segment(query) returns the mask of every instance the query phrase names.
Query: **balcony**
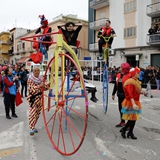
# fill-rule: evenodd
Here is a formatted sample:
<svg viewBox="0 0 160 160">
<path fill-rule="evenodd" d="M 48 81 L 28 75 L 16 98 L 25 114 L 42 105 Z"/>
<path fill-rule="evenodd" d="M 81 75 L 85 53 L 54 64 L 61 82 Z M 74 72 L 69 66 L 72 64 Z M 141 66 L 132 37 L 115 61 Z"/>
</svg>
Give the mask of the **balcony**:
<svg viewBox="0 0 160 160">
<path fill-rule="evenodd" d="M 97 30 L 98 30 L 103 26 L 106 24 L 106 20 L 109 18 L 102 18 L 104 19 L 100 19 L 90 23 L 90 29 Z"/>
<path fill-rule="evenodd" d="M 0 50 L 0 54 L 8 54 L 8 50 Z"/>
<path fill-rule="evenodd" d="M 32 47 L 28 47 L 27 50 L 27 52 L 34 52 L 34 49 Z"/>
<path fill-rule="evenodd" d="M 147 44 L 149 45 L 153 45 L 157 46 L 158 45 L 159 47 L 160 43 L 160 33 L 156 33 L 158 34 L 148 35 L 147 36 Z"/>
<path fill-rule="evenodd" d="M 98 9 L 105 7 L 109 5 L 109 0 L 94 0 L 90 2 L 90 8 L 95 9 L 95 10 Z"/>
<path fill-rule="evenodd" d="M 9 41 L 5 40 L 0 40 L 0 44 L 4 45 L 2 44 L 7 45 L 9 44 Z"/>
<path fill-rule="evenodd" d="M 14 54 L 12 49 L 10 50 L 8 50 L 9 55 L 13 55 Z"/>
<path fill-rule="evenodd" d="M 19 49 L 16 50 L 12 53 L 15 54 L 19 55 L 20 51 Z"/>
<path fill-rule="evenodd" d="M 11 37 L 7 42 L 8 44 L 12 44 L 13 43 L 13 39 Z"/>
<path fill-rule="evenodd" d="M 156 17 L 160 16 L 160 2 L 156 3 L 148 5 L 147 6 L 147 15 L 150 17 Z"/>
<path fill-rule="evenodd" d="M 18 51 L 21 53 L 25 53 L 27 51 L 25 50 L 27 49 L 23 48 Z"/>
<path fill-rule="evenodd" d="M 89 44 L 89 49 L 91 52 L 95 52 L 99 50 L 98 47 L 98 43 L 92 43 L 94 44 Z"/>
</svg>

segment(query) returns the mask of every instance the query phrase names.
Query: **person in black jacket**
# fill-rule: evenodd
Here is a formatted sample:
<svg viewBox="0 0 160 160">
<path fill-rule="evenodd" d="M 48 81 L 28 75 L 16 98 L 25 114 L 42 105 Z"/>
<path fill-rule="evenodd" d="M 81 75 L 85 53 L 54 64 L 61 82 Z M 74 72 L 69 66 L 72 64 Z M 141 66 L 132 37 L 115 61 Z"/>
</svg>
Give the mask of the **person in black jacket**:
<svg viewBox="0 0 160 160">
<path fill-rule="evenodd" d="M 57 26 L 59 30 L 60 29 L 61 29 L 63 36 L 64 41 L 70 46 L 71 46 L 72 50 L 73 48 L 75 52 L 77 55 L 77 40 L 79 33 L 82 28 L 82 23 L 76 24 L 72 22 L 68 22 L 64 25 L 61 25 Z M 72 68 L 74 66 L 72 62 L 71 65 Z M 66 65 L 66 59 L 65 61 L 65 67 Z M 67 51 L 65 52 L 70 55 Z M 77 27 L 76 29 L 74 28 Z M 63 28 L 64 27 L 66 28 Z M 73 46 L 75 47 L 72 47 Z"/>
<path fill-rule="evenodd" d="M 160 90 L 160 67 L 157 66 L 155 69 L 156 70 L 155 75 L 157 87 L 157 90 Z"/>
<path fill-rule="evenodd" d="M 79 33 L 82 28 L 82 23 L 76 24 L 72 22 L 68 22 L 64 25 L 61 25 L 57 26 L 59 30 L 60 29 L 61 29 L 64 36 L 64 39 L 68 45 L 76 46 L 76 43 L 78 36 Z M 65 28 L 65 29 L 63 28 L 64 26 Z M 76 29 L 74 28 L 77 27 Z"/>
<path fill-rule="evenodd" d="M 120 69 L 119 68 L 120 73 L 118 73 L 116 77 L 116 81 L 113 89 L 112 96 L 113 101 L 115 99 L 115 95 L 117 92 L 118 101 L 118 105 L 119 109 L 120 117 L 121 120 L 119 124 L 116 125 L 116 127 L 121 127 L 125 126 L 125 120 L 122 119 L 122 112 L 121 114 L 122 105 L 121 105 L 123 101 L 125 98 L 125 96 L 123 88 L 122 79 L 125 74 L 129 73 L 130 67 L 131 66 L 127 63 L 122 63 Z"/>
<path fill-rule="evenodd" d="M 153 76 L 153 73 L 151 65 L 149 65 L 146 69 L 144 73 L 144 80 L 145 84 L 147 84 L 146 90 L 147 94 L 151 97 L 149 98 L 153 98 L 153 96 L 151 88 L 151 80 Z"/>
<path fill-rule="evenodd" d="M 21 95 L 23 99 L 23 92 L 25 89 L 25 97 L 27 97 L 27 85 L 28 75 L 26 74 L 30 73 L 25 69 L 25 66 L 23 66 L 20 68 L 19 77 L 20 75 L 21 87 Z"/>
</svg>

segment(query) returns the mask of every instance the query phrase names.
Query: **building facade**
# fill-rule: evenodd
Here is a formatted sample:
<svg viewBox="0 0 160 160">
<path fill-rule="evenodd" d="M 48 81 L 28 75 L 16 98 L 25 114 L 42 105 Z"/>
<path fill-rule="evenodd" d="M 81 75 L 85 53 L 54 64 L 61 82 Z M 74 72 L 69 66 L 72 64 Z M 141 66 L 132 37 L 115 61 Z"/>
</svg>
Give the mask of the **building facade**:
<svg viewBox="0 0 160 160">
<path fill-rule="evenodd" d="M 159 65 L 158 58 L 160 61 L 160 49 L 159 45 L 160 39 L 155 42 L 154 36 L 158 36 L 160 34 L 152 35 L 148 35 L 148 31 L 150 27 L 155 25 L 156 21 L 155 18 L 157 19 L 160 15 L 153 13 L 155 8 L 160 6 L 159 2 L 155 0 L 115 0 L 89 0 L 89 30 L 88 35 L 92 38 L 88 40 L 89 44 L 89 51 L 95 61 L 99 55 L 98 50 L 98 40 L 96 36 L 98 31 L 101 27 L 105 25 L 106 18 L 111 21 L 111 26 L 116 32 L 117 36 L 114 40 L 112 47 L 112 56 L 109 57 L 109 66 L 119 66 L 123 62 L 128 62 L 132 66 L 138 66 L 144 68 L 150 64 L 154 66 Z M 154 42 L 151 42 L 151 38 L 154 39 Z"/>
<path fill-rule="evenodd" d="M 10 33 L 8 32 L 1 32 L 0 35 L 0 64 L 3 64 L 8 63 L 9 59 L 9 53 L 8 55 L 10 48 L 10 42 L 11 44 Z"/>
<path fill-rule="evenodd" d="M 52 29 L 52 32 L 57 32 L 58 30 L 57 26 L 60 25 L 64 24 L 67 22 L 71 21 L 77 24 L 80 22 L 84 25 L 83 26 L 79 34 L 78 39 L 79 41 L 80 39 L 81 52 L 78 58 L 79 59 L 82 66 L 86 65 L 85 64 L 85 62 L 83 62 L 84 57 L 88 57 L 89 56 L 88 47 L 88 21 L 82 20 L 83 19 L 78 19 L 76 15 L 70 15 L 66 16 L 60 15 L 54 18 L 53 18 L 52 22 L 49 23 L 49 25 Z M 15 36 L 14 46 L 14 53 L 10 58 L 10 63 L 14 64 L 18 62 L 19 63 L 24 63 L 29 60 L 29 57 L 31 53 L 35 53 L 35 51 L 32 47 L 33 42 L 23 41 L 19 40 L 23 37 L 26 37 L 35 35 L 35 32 L 37 29 L 33 30 L 25 30 L 27 31 L 23 33 L 25 34 L 20 34 Z M 48 60 L 50 60 L 53 56 L 55 45 L 56 44 L 54 44 L 50 46 L 48 53 Z M 55 43 L 57 41 L 57 37 L 56 35 L 52 35 L 52 38 Z M 16 29 L 12 31 L 11 35 L 13 34 L 15 35 Z"/>
</svg>

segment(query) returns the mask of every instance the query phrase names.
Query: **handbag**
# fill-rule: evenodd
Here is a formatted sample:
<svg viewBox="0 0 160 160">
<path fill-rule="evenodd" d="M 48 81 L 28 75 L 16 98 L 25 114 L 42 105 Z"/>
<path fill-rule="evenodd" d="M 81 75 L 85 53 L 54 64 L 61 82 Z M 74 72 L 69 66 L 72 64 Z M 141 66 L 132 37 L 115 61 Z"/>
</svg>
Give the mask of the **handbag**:
<svg viewBox="0 0 160 160">
<path fill-rule="evenodd" d="M 15 103 L 17 107 L 22 103 L 23 103 L 23 101 L 21 97 L 21 95 L 19 91 L 17 91 L 15 98 Z"/>
</svg>

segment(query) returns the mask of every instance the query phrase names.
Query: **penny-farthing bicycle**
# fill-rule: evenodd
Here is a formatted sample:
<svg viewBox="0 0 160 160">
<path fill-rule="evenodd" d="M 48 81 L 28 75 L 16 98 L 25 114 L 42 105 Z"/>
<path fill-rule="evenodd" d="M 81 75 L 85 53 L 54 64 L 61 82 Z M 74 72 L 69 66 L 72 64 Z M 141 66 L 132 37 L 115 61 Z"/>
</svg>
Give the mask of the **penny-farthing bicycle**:
<svg viewBox="0 0 160 160">
<path fill-rule="evenodd" d="M 53 56 L 48 63 L 44 76 L 44 82 L 50 82 L 50 91 L 43 91 L 42 104 L 43 104 L 42 111 L 44 122 L 45 127 L 49 138 L 54 148 L 61 154 L 67 156 L 74 154 L 80 147 L 85 137 L 87 127 L 88 117 L 88 101 L 84 83 L 83 78 L 81 67 L 79 63 L 75 53 L 69 45 L 64 41 L 60 32 L 56 32 L 43 35 L 37 35 L 29 37 L 25 37 L 21 39 L 27 41 L 34 42 L 33 38 L 36 37 L 36 38 L 44 36 L 53 34 L 57 37 L 57 41 L 55 47 Z M 76 71 L 76 75 L 72 78 L 72 67 Z M 42 43 L 49 43 L 51 42 L 39 41 L 37 42 Z M 69 54 L 65 54 L 64 49 L 68 51 Z"/>
<path fill-rule="evenodd" d="M 108 66 L 109 52 L 110 52 L 108 47 L 108 43 L 110 39 L 112 36 L 108 37 L 103 37 L 103 38 L 106 43 L 103 50 L 103 57 L 104 61 L 103 68 L 103 79 L 102 86 L 103 84 L 102 88 L 103 96 L 102 102 L 103 100 L 103 110 L 105 114 L 107 112 L 108 104 L 108 76 L 109 78 L 108 73 Z"/>
</svg>

